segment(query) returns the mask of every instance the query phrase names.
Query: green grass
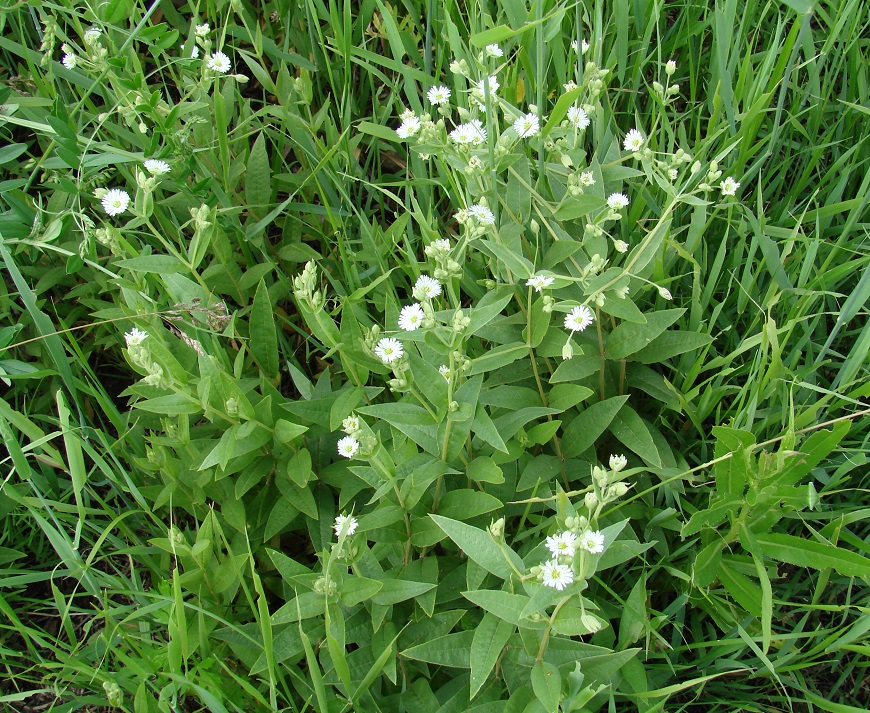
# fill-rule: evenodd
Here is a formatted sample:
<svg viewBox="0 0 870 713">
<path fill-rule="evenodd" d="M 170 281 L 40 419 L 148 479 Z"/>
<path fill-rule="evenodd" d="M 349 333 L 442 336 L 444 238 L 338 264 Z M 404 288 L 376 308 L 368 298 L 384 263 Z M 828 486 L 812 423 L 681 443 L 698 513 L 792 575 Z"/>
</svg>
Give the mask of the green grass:
<svg viewBox="0 0 870 713">
<path fill-rule="evenodd" d="M 696 332 L 701 345 L 626 374 L 618 359 L 573 379 L 596 401 L 626 393 L 651 433 L 632 449 L 632 491 L 602 517 L 601 528 L 631 517 L 626 533 L 650 549 L 590 578 L 583 595 L 612 626 L 579 639 L 617 653 L 639 647 L 630 662 L 577 683 L 560 652 L 537 657 L 561 673 L 564 693 L 591 683 L 607 684 L 582 711 L 865 711 L 870 647 L 868 578 L 787 563 L 721 527 L 681 538 L 685 523 L 721 496 L 717 426 L 743 430 L 781 459 L 842 419 L 852 427 L 802 479 L 771 533 L 799 537 L 870 559 L 868 440 L 870 88 L 866 62 L 870 9 L 862 2 L 715 3 L 409 2 L 136 3 L 131 0 L 97 11 L 65 1 L 0 9 L 0 270 L 0 369 L 5 373 L 0 413 L 0 702 L 14 710 L 101 710 L 111 703 L 129 711 L 482 710 L 546 710 L 547 683 L 536 682 L 534 629 L 516 633 L 471 703 L 463 668 L 416 657 L 414 646 L 496 624 L 460 593 L 503 586 L 448 539 L 405 548 L 406 527 L 431 533 L 439 500 L 492 496 L 501 508 L 465 517 L 480 529 L 504 514 L 510 542 L 524 558 L 570 513 L 556 491 L 585 489 L 590 466 L 625 443 L 606 427 L 589 447 L 563 459 L 581 431 L 579 399 L 561 413 L 537 413 L 506 436 L 508 456 L 471 435 L 453 444 L 442 430 L 446 471 L 414 489 L 382 487 L 377 475 L 414 460 L 425 442 L 366 415 L 391 461 L 335 463 L 335 433 L 350 410 L 420 403 L 437 412 L 435 351 L 413 365 L 419 395 L 383 392 L 389 371 L 360 346 L 373 326 L 393 325 L 419 274 L 432 271 L 422 248 L 437 238 L 463 235 L 454 213 L 485 196 L 496 214 L 527 229 L 503 244 L 540 270 L 554 244 L 583 241 L 581 223 L 554 219 L 560 165 L 539 145 L 505 171 L 487 166 L 477 186 L 443 156 L 426 161 L 394 135 L 402 110 L 430 111 L 424 92 L 436 82 L 452 88 L 454 105 L 468 106 L 467 82 L 448 67 L 456 59 L 474 64 L 482 32 L 504 25 L 500 95 L 522 108 L 535 103 L 546 121 L 568 80 L 581 81 L 569 40 L 590 41 L 584 60 L 610 70 L 583 147 L 590 161 L 615 162 L 625 133 L 637 125 L 661 154 L 683 149 L 741 182 L 737 201 L 667 205 L 658 186 L 639 175 L 618 180 L 632 201 L 616 235 L 636 246 L 666 216 L 671 227 L 632 287 L 632 297 L 647 316 L 679 307 L 673 330 Z M 519 386 L 546 405 L 564 336 L 558 311 L 537 355 L 490 371 L 479 400 L 506 434 L 514 404 L 492 386 Z M 483 247 L 471 247 L 445 299 L 472 314 L 495 278 L 518 284 L 521 268 Z M 143 217 L 109 220 L 92 194 L 96 187 L 126 187 L 133 197 L 142 157 L 173 162 Z M 530 344 L 521 332 L 537 313 L 524 287 L 501 306 L 506 318 L 482 328 L 466 347 L 478 359 L 500 344 Z M 359 592 L 373 579 L 438 585 L 436 595 L 328 600 L 315 594 L 323 575 Z M 223 48 L 245 80 L 201 78 L 201 62 L 178 58 L 205 20 L 213 50 Z M 352 509 L 366 525 L 353 569 L 333 547 L 332 517 Z M 123 334 L 135 325 L 148 331 L 164 380 L 143 385 L 146 370 L 123 351 Z M 94 25 L 111 51 L 101 67 L 66 69 L 60 62 L 62 41 L 82 57 L 84 30 Z M 694 578 L 699 550 L 729 536 L 724 575 L 701 587 Z M 325 311 L 308 310 L 294 283 L 308 260 L 316 261 Z M 490 457 L 516 492 L 462 475 L 482 454 Z M 263 442 L 244 457 L 212 450 L 228 431 Z M 664 107 L 651 88 L 674 59 L 679 93 Z M 553 272 L 579 279 L 588 255 L 553 256 Z M 610 335 L 624 320 L 603 314 L 597 325 Z M 57 28 L 47 55 L 40 51 L 49 17 Z M 575 340 L 594 354 L 600 345 L 592 330 Z M 200 359 L 179 335 L 197 340 L 211 359 Z M 586 293 L 572 285 L 560 297 L 580 302 Z M 198 226 L 191 211 L 208 208 Z"/>
</svg>

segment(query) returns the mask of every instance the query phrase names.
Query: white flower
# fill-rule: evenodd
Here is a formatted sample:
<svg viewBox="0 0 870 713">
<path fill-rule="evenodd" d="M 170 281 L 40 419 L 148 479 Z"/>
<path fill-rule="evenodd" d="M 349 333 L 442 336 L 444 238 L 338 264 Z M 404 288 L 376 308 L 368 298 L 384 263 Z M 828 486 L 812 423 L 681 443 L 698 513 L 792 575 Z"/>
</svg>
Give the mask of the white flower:
<svg viewBox="0 0 870 713">
<path fill-rule="evenodd" d="M 418 303 L 414 303 L 403 307 L 398 318 L 398 325 L 400 329 L 407 331 L 413 331 L 421 327 L 425 316 L 422 306 Z"/>
<path fill-rule="evenodd" d="M 412 109 L 406 109 L 401 112 L 400 116 L 400 120 L 403 122 L 416 117 Z"/>
<path fill-rule="evenodd" d="M 728 177 L 720 183 L 719 187 L 723 196 L 735 196 L 737 191 L 740 187 L 740 183 L 735 181 L 732 177 Z"/>
<path fill-rule="evenodd" d="M 360 443 L 353 437 L 349 435 L 340 439 L 337 444 L 338 454 L 346 458 L 352 458 L 358 451 Z"/>
<path fill-rule="evenodd" d="M 148 159 L 143 162 L 144 168 L 153 175 L 161 175 L 170 172 L 170 167 L 168 163 L 164 161 L 156 159 Z"/>
<path fill-rule="evenodd" d="M 563 85 L 565 93 L 572 91 L 578 87 L 578 85 L 573 80 L 569 80 L 568 82 Z"/>
<path fill-rule="evenodd" d="M 559 564 L 557 560 L 552 560 L 541 565 L 541 572 L 544 586 L 553 587 L 559 591 L 563 590 L 574 581 L 574 574 L 572 569 L 567 565 Z"/>
<path fill-rule="evenodd" d="M 485 50 L 486 54 L 490 57 L 497 58 L 503 57 L 504 53 L 502 49 L 496 44 L 491 44 L 486 46 Z"/>
<path fill-rule="evenodd" d="M 442 105 L 448 103 L 451 95 L 451 91 L 448 87 L 441 85 L 443 86 L 436 86 L 429 89 L 427 94 L 429 102 L 434 105 Z"/>
<path fill-rule="evenodd" d="M 111 189 L 104 194 L 101 200 L 102 207 L 107 214 L 111 216 L 115 216 L 124 212 L 127 208 L 130 202 L 130 198 L 126 191 L 119 189 Z"/>
<path fill-rule="evenodd" d="M 439 372 L 445 379 L 449 381 L 451 377 L 451 371 L 447 365 L 442 365 L 438 367 Z"/>
<path fill-rule="evenodd" d="M 340 513 L 335 519 L 334 529 L 337 537 L 340 537 L 343 529 L 345 532 L 346 536 L 353 535 L 359 525 L 357 519 L 352 516 L 346 516 Z"/>
<path fill-rule="evenodd" d="M 101 29 L 94 27 L 92 27 L 85 31 L 83 38 L 86 45 L 94 45 L 99 39 L 101 35 Z"/>
<path fill-rule="evenodd" d="M 484 143 L 487 138 L 487 133 L 480 120 L 474 119 L 469 122 L 457 126 L 449 135 L 450 139 L 457 144 L 471 144 L 478 145 Z"/>
<path fill-rule="evenodd" d="M 540 124 L 537 115 L 532 113 L 528 113 L 516 119 L 513 125 L 514 130 L 520 138 L 527 138 L 537 135 L 540 131 Z"/>
<path fill-rule="evenodd" d="M 573 106 L 568 109 L 567 115 L 570 122 L 576 127 L 580 129 L 584 129 L 589 126 L 590 121 L 585 111 L 579 107 Z"/>
<path fill-rule="evenodd" d="M 378 343 L 374 349 L 375 353 L 382 362 L 386 364 L 390 364 L 401 358 L 404 352 L 401 342 L 394 338 L 382 338 Z"/>
<path fill-rule="evenodd" d="M 189 58 L 192 59 L 197 59 L 199 56 L 199 47 L 194 44 L 191 45 Z M 181 44 L 180 48 L 183 54 L 185 44 Z"/>
<path fill-rule="evenodd" d="M 573 332 L 582 331 L 592 324 L 594 318 L 590 309 L 583 305 L 573 307 L 573 309 L 566 315 L 563 326 Z"/>
<path fill-rule="evenodd" d="M 208 23 L 204 23 L 195 26 L 195 35 L 199 37 L 203 37 L 207 35 L 210 31 L 210 27 Z"/>
<path fill-rule="evenodd" d="M 614 240 L 613 244 L 616 251 L 620 253 L 626 253 L 629 247 L 628 243 L 622 240 Z"/>
<path fill-rule="evenodd" d="M 609 461 L 610 468 L 616 472 L 623 470 L 627 465 L 627 459 L 625 455 L 611 455 Z"/>
<path fill-rule="evenodd" d="M 495 76 L 488 76 L 488 83 L 489 91 L 490 95 L 495 95 L 500 86 Z M 482 97 L 485 96 L 485 80 L 481 80 L 477 83 L 476 88 Z"/>
<path fill-rule="evenodd" d="M 493 213 L 488 207 L 478 204 L 474 204 L 468 208 L 468 215 L 484 225 L 495 225 L 495 218 Z"/>
<path fill-rule="evenodd" d="M 634 128 L 627 133 L 624 142 L 624 150 L 634 152 L 638 151 L 643 147 L 645 140 L 641 132 Z"/>
<path fill-rule="evenodd" d="M 676 181 L 679 175 L 679 173 L 678 169 L 674 168 L 668 170 L 668 176 L 671 181 Z"/>
<path fill-rule="evenodd" d="M 612 193 L 607 200 L 607 204 L 611 209 L 616 210 L 627 207 L 629 204 L 629 199 L 625 194 L 619 193 Z"/>
<path fill-rule="evenodd" d="M 550 276 L 540 275 L 534 275 L 526 281 L 526 286 L 534 288 L 536 292 L 541 292 L 545 288 L 549 287 L 554 282 L 554 278 Z"/>
<path fill-rule="evenodd" d="M 599 554 L 604 551 L 604 535 L 599 531 L 586 531 L 580 538 L 580 546 L 592 554 Z"/>
<path fill-rule="evenodd" d="M 419 300 L 429 300 L 439 296 L 442 292 L 441 284 L 434 278 L 428 275 L 424 274 L 419 276 L 412 290 L 413 297 Z"/>
<path fill-rule="evenodd" d="M 76 66 L 77 60 L 76 56 L 72 53 L 67 53 L 62 58 L 61 62 L 66 69 L 72 70 Z"/>
<path fill-rule="evenodd" d="M 140 345 L 149 335 L 145 332 L 134 327 L 132 330 L 124 335 L 127 347 L 136 346 Z"/>
<path fill-rule="evenodd" d="M 565 556 L 574 556 L 575 544 L 577 537 L 573 532 L 565 531 L 553 536 L 546 537 L 546 546 L 550 551 L 554 557 Z"/>
<path fill-rule="evenodd" d="M 589 47 L 589 43 L 584 39 L 583 39 L 579 47 L 583 55 L 588 51 Z M 571 47 L 576 53 L 578 49 L 578 43 L 576 39 L 571 41 Z"/>
<path fill-rule="evenodd" d="M 218 51 L 211 54 L 207 60 L 206 65 L 208 69 L 224 74 L 228 72 L 231 68 L 231 64 L 228 56 L 222 52 Z"/>
<path fill-rule="evenodd" d="M 665 71 L 668 76 L 670 76 L 674 74 L 677 68 L 676 62 L 673 60 L 668 60 L 665 65 Z"/>
<path fill-rule="evenodd" d="M 411 117 L 406 118 L 400 126 L 396 130 L 396 132 L 401 139 L 406 139 L 416 134 L 422 125 L 421 119 L 413 115 L 409 116 Z"/>
<path fill-rule="evenodd" d="M 595 179 L 594 174 L 590 171 L 586 171 L 580 174 L 579 181 L 580 185 L 585 187 L 589 187 L 595 184 Z"/>
</svg>

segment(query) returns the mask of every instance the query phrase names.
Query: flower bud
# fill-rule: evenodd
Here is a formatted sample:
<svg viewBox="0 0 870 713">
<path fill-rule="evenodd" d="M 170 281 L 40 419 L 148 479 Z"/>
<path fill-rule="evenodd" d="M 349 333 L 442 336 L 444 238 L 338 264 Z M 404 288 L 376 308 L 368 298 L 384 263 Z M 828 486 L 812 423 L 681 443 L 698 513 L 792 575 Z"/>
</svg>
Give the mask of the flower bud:
<svg viewBox="0 0 870 713">
<path fill-rule="evenodd" d="M 562 349 L 562 356 L 563 360 L 568 360 L 572 359 L 574 355 L 574 350 L 570 338 L 565 344 Z"/>
<path fill-rule="evenodd" d="M 670 76 L 674 74 L 676 70 L 677 66 L 675 60 L 668 60 L 665 65 L 665 69 L 666 75 Z"/>
<path fill-rule="evenodd" d="M 620 482 L 608 487 L 607 494 L 607 499 L 616 499 L 623 496 L 627 493 L 629 489 L 629 485 L 623 482 Z"/>
<path fill-rule="evenodd" d="M 622 240 L 615 240 L 613 244 L 616 251 L 620 253 L 626 253 L 629 247 L 628 243 Z"/>
<path fill-rule="evenodd" d="M 594 492 L 590 492 L 585 495 L 584 499 L 584 503 L 591 513 L 598 505 L 598 498 Z"/>
<path fill-rule="evenodd" d="M 580 620 L 581 626 L 585 628 L 590 633 L 595 633 L 603 628 L 602 622 L 596 617 L 590 614 L 584 612 L 581 616 Z"/>
<path fill-rule="evenodd" d="M 502 517 L 492 522 L 489 527 L 488 530 L 491 536 L 499 542 L 503 537 L 504 533 L 505 518 Z"/>
<path fill-rule="evenodd" d="M 619 472 L 624 469 L 627 465 L 627 460 L 626 456 L 622 455 L 611 455 L 609 461 L 610 468 L 615 472 Z"/>
<path fill-rule="evenodd" d="M 664 299 L 669 301 L 673 299 L 671 293 L 667 289 L 663 287 L 659 287 L 658 290 L 660 296 Z"/>
</svg>

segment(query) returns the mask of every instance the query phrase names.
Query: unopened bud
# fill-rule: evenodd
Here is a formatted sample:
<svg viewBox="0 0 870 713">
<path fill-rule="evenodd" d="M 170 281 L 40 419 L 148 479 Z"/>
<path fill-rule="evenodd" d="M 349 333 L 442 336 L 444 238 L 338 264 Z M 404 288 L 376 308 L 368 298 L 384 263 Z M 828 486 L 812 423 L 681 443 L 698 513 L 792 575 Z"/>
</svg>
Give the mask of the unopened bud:
<svg viewBox="0 0 870 713">
<path fill-rule="evenodd" d="M 619 472 L 624 469 L 627 465 L 627 460 L 626 456 L 622 455 L 611 455 L 609 461 L 610 468 L 615 472 Z"/>
<path fill-rule="evenodd" d="M 584 503 L 587 508 L 592 511 L 597 507 L 598 503 L 598 498 L 594 492 L 590 492 L 585 495 L 584 499 Z"/>
</svg>

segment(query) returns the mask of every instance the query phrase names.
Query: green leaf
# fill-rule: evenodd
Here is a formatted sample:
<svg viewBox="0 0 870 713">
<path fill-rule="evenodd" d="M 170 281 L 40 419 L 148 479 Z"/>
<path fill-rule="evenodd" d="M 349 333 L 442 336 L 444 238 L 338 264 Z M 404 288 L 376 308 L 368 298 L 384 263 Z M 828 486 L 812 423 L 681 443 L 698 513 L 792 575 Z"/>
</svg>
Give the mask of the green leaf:
<svg viewBox="0 0 870 713">
<path fill-rule="evenodd" d="M 543 661 L 536 661 L 531 672 L 531 680 L 534 693 L 538 700 L 544 707 L 548 713 L 558 713 L 561 690 L 561 676 L 558 669 L 553 664 Z"/>
<path fill-rule="evenodd" d="M 595 373 L 600 370 L 603 361 L 599 355 L 582 356 L 578 355 L 571 359 L 562 362 L 553 373 L 548 383 L 554 384 L 562 382 L 570 382 L 579 381 Z"/>
<path fill-rule="evenodd" d="M 503 551 L 488 532 L 459 521 L 437 515 L 431 514 L 429 516 L 438 526 L 456 545 L 462 549 L 469 558 L 488 571 L 502 579 L 508 579 L 515 569 L 520 572 L 525 572 L 525 566 L 517 554 L 505 544 Z"/>
<path fill-rule="evenodd" d="M 490 240 L 479 240 L 478 245 L 482 251 L 500 260 L 513 276 L 519 278 L 524 281 L 533 275 L 535 271 L 534 265 L 523 256 L 513 251 L 504 244 Z"/>
<path fill-rule="evenodd" d="M 381 580 L 383 586 L 379 592 L 372 596 L 372 601 L 376 604 L 383 606 L 388 606 L 417 597 L 435 588 L 437 585 L 432 583 L 407 581 L 398 579 L 391 579 L 385 578 Z"/>
<path fill-rule="evenodd" d="M 676 331 L 666 331 L 653 340 L 650 344 L 634 354 L 632 360 L 647 364 L 662 362 L 674 356 L 688 352 L 710 344 L 713 340 L 712 336 L 698 332 L 674 330 Z"/>
<path fill-rule="evenodd" d="M 737 604 L 753 616 L 761 617 L 761 606 L 759 586 L 746 576 L 732 568 L 723 561 L 718 569 L 719 580 Z"/>
<path fill-rule="evenodd" d="M 258 218 L 266 214 L 271 203 L 272 190 L 271 185 L 271 171 L 266 144 L 265 132 L 261 132 L 254 143 L 247 164 L 245 172 L 245 198 L 246 206 L 251 213 Z"/>
<path fill-rule="evenodd" d="M 499 285 L 493 290 L 487 292 L 469 312 L 470 322 L 465 332 L 470 335 L 475 334 L 480 329 L 498 316 L 513 297 L 514 291 L 511 286 Z"/>
<path fill-rule="evenodd" d="M 136 402 L 135 407 L 141 410 L 162 415 L 173 415 L 194 414 L 202 411 L 202 407 L 199 402 L 194 400 L 189 396 L 185 394 L 179 393 L 154 398 Z"/>
<path fill-rule="evenodd" d="M 473 590 L 462 592 L 463 596 L 477 606 L 497 617 L 515 626 L 521 626 L 535 628 L 540 627 L 532 626 L 531 620 L 524 619 L 522 614 L 531 599 L 527 596 L 496 590 Z M 541 627 L 545 624 L 541 623 Z"/>
<path fill-rule="evenodd" d="M 736 516 L 742 504 L 742 498 L 714 500 L 710 506 L 693 514 L 687 523 L 681 528 L 681 536 L 684 538 L 697 533 L 706 528 L 713 528 L 725 520 L 729 515 Z"/>
<path fill-rule="evenodd" d="M 553 387 L 547 395 L 548 406 L 557 410 L 563 412 L 585 400 L 594 393 L 591 388 L 571 383 L 560 383 Z"/>
<path fill-rule="evenodd" d="M 513 344 L 501 345 L 493 349 L 488 350 L 481 356 L 473 360 L 470 373 L 472 375 L 493 371 L 509 364 L 529 354 L 529 347 L 521 343 L 515 343 Z"/>
<path fill-rule="evenodd" d="M 829 544 L 785 534 L 756 534 L 756 540 L 765 555 L 777 561 L 801 567 L 819 570 L 831 568 L 843 576 L 858 577 L 870 577 L 870 559 L 853 552 Z"/>
<path fill-rule="evenodd" d="M 191 270 L 176 257 L 168 255 L 150 255 L 120 260 L 115 263 L 117 267 L 131 270 L 136 272 L 155 273 L 163 274 L 166 273 L 187 273 Z"/>
<path fill-rule="evenodd" d="M 340 391 L 330 410 L 330 431 L 337 431 L 341 425 L 343 420 L 351 414 L 364 397 L 364 390 L 360 387 L 351 387 Z"/>
<path fill-rule="evenodd" d="M 672 309 L 651 313 L 646 315 L 647 320 L 645 324 L 623 323 L 616 327 L 607 339 L 606 352 L 607 358 L 615 360 L 627 358 L 650 344 L 657 337 L 680 318 L 686 309 Z"/>
<path fill-rule="evenodd" d="M 533 348 L 537 348 L 543 340 L 548 330 L 550 323 L 551 311 L 544 311 L 544 302 L 542 298 L 538 298 L 532 305 L 531 313 L 530 317 L 531 321 L 531 333 L 528 339 L 529 345 Z"/>
<path fill-rule="evenodd" d="M 289 443 L 296 438 L 310 429 L 306 426 L 302 426 L 283 419 L 278 419 L 275 424 L 274 429 L 275 439 L 280 443 L 285 444 Z"/>
<path fill-rule="evenodd" d="M 502 508 L 503 504 L 500 500 L 486 492 L 468 489 L 457 489 L 449 492 L 442 498 L 439 507 L 440 514 L 451 519 L 467 520 L 492 511 Z"/>
<path fill-rule="evenodd" d="M 471 676 L 470 681 L 470 699 L 476 696 L 494 668 L 504 648 L 516 628 L 513 625 L 487 612 L 474 631 L 470 655 Z"/>
<path fill-rule="evenodd" d="M 646 576 L 642 574 L 635 583 L 621 611 L 619 630 L 619 648 L 623 649 L 635 642 L 643 636 L 648 626 L 648 614 L 646 606 L 647 593 L 646 586 Z"/>
<path fill-rule="evenodd" d="M 585 216 L 593 211 L 604 207 L 605 203 L 604 199 L 595 195 L 589 194 L 583 194 L 575 197 L 568 196 L 563 203 L 555 213 L 555 218 L 560 221 L 574 220 Z"/>
<path fill-rule="evenodd" d="M 782 485 L 794 485 L 804 477 L 834 450 L 850 429 L 850 421 L 844 421 L 835 425 L 833 429 L 817 431 L 807 438 L 799 447 L 799 453 L 787 459 L 785 467 L 776 475 L 775 482 Z"/>
<path fill-rule="evenodd" d="M 714 457 L 721 460 L 715 465 L 714 474 L 717 491 L 721 497 L 730 498 L 742 496 L 747 482 L 755 470 L 754 463 L 751 453 L 755 443 L 755 437 L 751 432 L 725 427 L 716 426 L 711 430 L 716 439 Z"/>
<path fill-rule="evenodd" d="M 590 406 L 573 419 L 569 425 L 565 428 L 562 439 L 562 445 L 564 456 L 568 458 L 576 457 L 592 446 L 610 425 L 616 415 L 628 399 L 627 395 L 604 400 Z"/>
<path fill-rule="evenodd" d="M 495 464 L 491 457 L 487 456 L 478 456 L 471 461 L 466 470 L 467 477 L 477 482 L 483 482 L 497 484 L 504 483 L 504 476 L 501 468 Z"/>
<path fill-rule="evenodd" d="M 403 657 L 419 661 L 456 668 L 470 668 L 470 658 L 474 635 L 474 631 L 464 631 L 458 633 L 448 634 L 409 648 L 400 653 Z"/>
<path fill-rule="evenodd" d="M 273 309 L 268 291 L 262 279 L 257 288 L 249 319 L 250 335 L 249 349 L 268 378 L 273 379 L 278 376 L 279 368 L 279 361 L 277 335 Z"/>
<path fill-rule="evenodd" d="M 722 538 L 717 538 L 697 553 L 693 566 L 692 573 L 692 580 L 696 587 L 707 587 L 717 578 L 720 564 L 722 559 L 722 552 L 726 543 Z"/>
<path fill-rule="evenodd" d="M 654 443 L 650 428 L 630 406 L 624 405 L 614 417 L 609 429 L 612 434 L 624 445 L 638 455 L 649 464 L 657 468 L 662 468 L 662 461 Z"/>
</svg>

